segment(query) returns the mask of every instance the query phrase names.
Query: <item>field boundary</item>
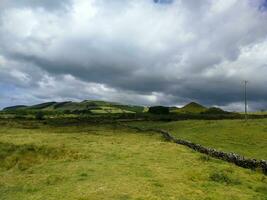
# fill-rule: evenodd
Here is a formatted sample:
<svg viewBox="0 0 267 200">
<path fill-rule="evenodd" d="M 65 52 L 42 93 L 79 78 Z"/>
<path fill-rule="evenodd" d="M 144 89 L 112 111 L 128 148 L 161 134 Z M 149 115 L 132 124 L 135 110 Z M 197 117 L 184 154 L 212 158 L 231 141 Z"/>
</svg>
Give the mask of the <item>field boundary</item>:
<svg viewBox="0 0 267 200">
<path fill-rule="evenodd" d="M 150 131 L 160 133 L 167 141 L 186 146 L 193 150 L 221 160 L 228 161 L 226 162 L 232 163 L 240 167 L 249 169 L 254 170 L 259 170 L 265 174 L 266 176 L 267 174 L 267 161 L 265 160 L 250 159 L 235 153 L 230 152 L 230 153 L 217 150 L 213 148 L 211 148 L 205 147 L 199 144 L 194 143 L 190 141 L 181 139 L 176 139 L 176 138 L 172 136 L 172 134 L 166 131 L 161 129 L 147 128 L 141 128 L 139 127 L 122 124 L 121 125 L 131 129 L 136 129 L 134 130 L 145 132 Z"/>
</svg>

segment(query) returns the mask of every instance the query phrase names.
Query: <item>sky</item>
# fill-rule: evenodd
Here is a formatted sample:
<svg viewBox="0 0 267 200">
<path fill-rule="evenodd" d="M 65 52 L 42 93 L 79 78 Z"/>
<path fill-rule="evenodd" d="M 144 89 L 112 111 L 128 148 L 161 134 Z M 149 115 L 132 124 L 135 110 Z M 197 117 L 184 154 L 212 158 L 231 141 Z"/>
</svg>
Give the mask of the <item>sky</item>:
<svg viewBox="0 0 267 200">
<path fill-rule="evenodd" d="M 193 101 L 209 106 L 219 106 L 224 109 L 239 111 L 243 109 L 244 89 L 244 80 L 248 80 L 248 96 L 249 110 L 267 110 L 267 0 L 112 0 L 63 0 L 59 1 L 49 0 L 0 0 L 0 108 L 13 105 L 29 105 L 49 101 L 81 101 L 86 99 L 111 101 L 131 104 L 148 105 L 173 105 L 180 106 Z"/>
</svg>

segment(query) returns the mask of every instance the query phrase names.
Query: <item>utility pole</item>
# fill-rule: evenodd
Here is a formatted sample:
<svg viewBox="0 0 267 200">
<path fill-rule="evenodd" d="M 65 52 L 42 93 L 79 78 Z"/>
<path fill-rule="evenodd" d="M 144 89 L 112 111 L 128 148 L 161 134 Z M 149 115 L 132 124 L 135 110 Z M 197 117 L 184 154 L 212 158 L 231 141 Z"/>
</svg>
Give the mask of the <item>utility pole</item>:
<svg viewBox="0 0 267 200">
<path fill-rule="evenodd" d="M 246 122 L 248 117 L 247 116 L 247 86 L 248 82 L 246 79 L 244 82 L 244 96 L 245 110 L 245 118 Z"/>
</svg>

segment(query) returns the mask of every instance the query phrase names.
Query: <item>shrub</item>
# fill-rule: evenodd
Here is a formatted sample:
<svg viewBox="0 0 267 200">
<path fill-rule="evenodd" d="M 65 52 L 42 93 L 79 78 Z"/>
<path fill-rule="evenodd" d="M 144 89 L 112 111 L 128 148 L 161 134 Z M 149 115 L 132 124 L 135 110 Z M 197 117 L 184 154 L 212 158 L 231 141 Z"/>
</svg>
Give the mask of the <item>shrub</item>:
<svg viewBox="0 0 267 200">
<path fill-rule="evenodd" d="M 66 114 L 71 114 L 73 113 L 69 110 L 64 110 L 63 113 Z"/>
<path fill-rule="evenodd" d="M 15 114 L 14 117 L 16 119 L 24 119 L 26 115 L 25 115 L 18 113 L 19 114 Z"/>
<path fill-rule="evenodd" d="M 44 113 L 42 112 L 37 112 L 35 115 L 35 119 L 38 120 L 43 120 L 44 118 Z"/>
<path fill-rule="evenodd" d="M 169 108 L 168 107 L 160 106 L 152 106 L 154 107 L 149 107 L 149 108 L 148 112 L 154 114 L 169 114 Z"/>
</svg>

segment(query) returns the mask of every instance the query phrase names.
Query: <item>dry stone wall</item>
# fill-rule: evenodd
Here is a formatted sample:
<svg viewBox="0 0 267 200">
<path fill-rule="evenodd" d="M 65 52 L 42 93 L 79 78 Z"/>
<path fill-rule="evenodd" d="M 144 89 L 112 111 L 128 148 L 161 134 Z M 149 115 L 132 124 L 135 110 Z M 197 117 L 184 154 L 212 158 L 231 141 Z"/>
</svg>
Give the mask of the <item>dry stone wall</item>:
<svg viewBox="0 0 267 200">
<path fill-rule="evenodd" d="M 256 169 L 262 171 L 266 176 L 267 174 L 267 161 L 265 160 L 250 159 L 235 153 L 229 153 L 221 151 L 215 150 L 217 149 L 205 147 L 199 144 L 194 143 L 190 141 L 179 139 L 177 139 L 174 137 L 168 132 L 164 130 L 154 129 L 145 129 L 138 127 L 128 126 L 126 127 L 131 128 L 140 131 L 151 131 L 159 133 L 168 141 L 178 144 L 186 146 L 196 151 L 207 155 L 212 157 L 226 161 L 230 163 L 233 163 L 238 166 L 249 169 L 256 170 Z"/>
</svg>

